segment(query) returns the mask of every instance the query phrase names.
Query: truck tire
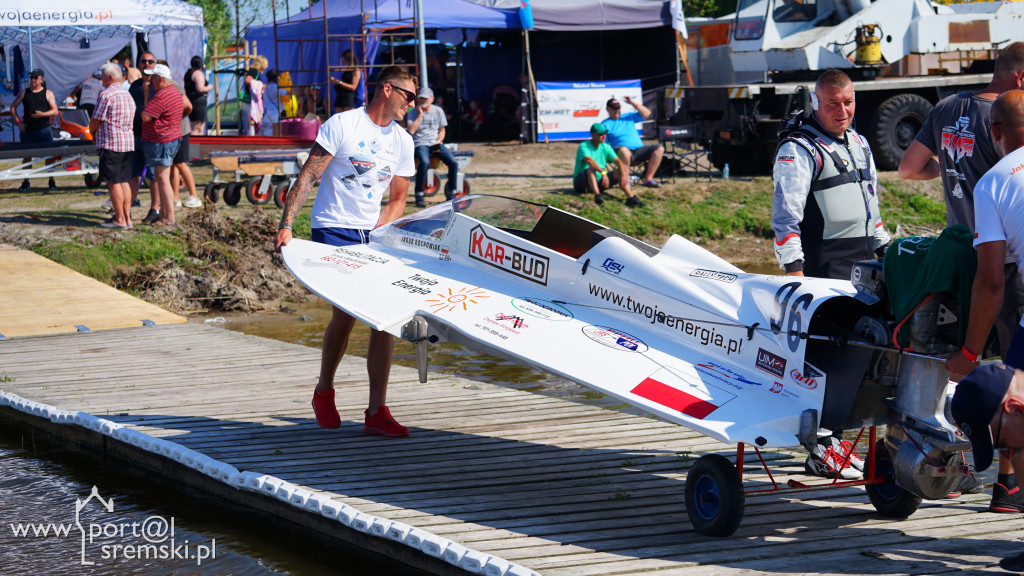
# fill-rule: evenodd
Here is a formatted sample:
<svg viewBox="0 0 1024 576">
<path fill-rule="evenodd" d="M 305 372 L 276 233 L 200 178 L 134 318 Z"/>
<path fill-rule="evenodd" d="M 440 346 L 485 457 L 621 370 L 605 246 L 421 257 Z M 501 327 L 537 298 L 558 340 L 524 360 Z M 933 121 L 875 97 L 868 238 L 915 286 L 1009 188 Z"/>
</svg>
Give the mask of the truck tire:
<svg viewBox="0 0 1024 576">
<path fill-rule="evenodd" d="M 934 106 L 929 101 L 916 94 L 905 93 L 893 96 L 883 101 L 876 110 L 870 123 L 868 136 L 877 168 L 881 170 L 896 170 L 904 153 L 920 130 Z"/>
</svg>

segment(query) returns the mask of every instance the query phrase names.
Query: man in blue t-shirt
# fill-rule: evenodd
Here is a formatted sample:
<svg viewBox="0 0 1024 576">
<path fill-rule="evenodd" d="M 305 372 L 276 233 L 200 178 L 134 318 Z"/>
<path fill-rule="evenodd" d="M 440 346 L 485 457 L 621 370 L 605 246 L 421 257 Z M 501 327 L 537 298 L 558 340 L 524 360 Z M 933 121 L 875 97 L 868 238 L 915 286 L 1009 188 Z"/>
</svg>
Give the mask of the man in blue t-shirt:
<svg viewBox="0 0 1024 576">
<path fill-rule="evenodd" d="M 630 207 L 641 207 L 645 205 L 631 190 L 628 175 L 621 160 L 606 142 L 607 129 L 600 123 L 594 123 L 590 128 L 591 139 L 584 141 L 579 145 L 574 166 L 573 185 L 576 193 L 581 194 L 588 192 L 593 193 L 595 202 L 599 205 L 603 203 L 602 191 L 616 184 L 620 186 L 627 196 L 626 205 Z"/>
<path fill-rule="evenodd" d="M 629 96 L 624 96 L 623 100 L 636 110 L 622 117 L 620 102 L 614 97 L 608 100 L 606 106 L 609 116 L 602 123 L 608 130 L 608 142 L 616 152 L 626 166 L 635 166 L 646 162 L 646 168 L 641 185 L 650 188 L 660 187 L 653 179 L 663 157 L 664 149 L 660 144 L 644 145 L 638 135 L 635 123 L 649 119 L 652 115 L 652 111 L 641 103 L 635 101 Z"/>
</svg>

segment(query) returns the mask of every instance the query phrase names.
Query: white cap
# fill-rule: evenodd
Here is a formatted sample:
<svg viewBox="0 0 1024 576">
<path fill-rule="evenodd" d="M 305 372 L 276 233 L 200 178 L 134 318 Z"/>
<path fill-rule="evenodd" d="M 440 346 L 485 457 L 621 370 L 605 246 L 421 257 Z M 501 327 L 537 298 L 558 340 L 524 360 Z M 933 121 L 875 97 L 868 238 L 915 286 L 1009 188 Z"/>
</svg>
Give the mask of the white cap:
<svg viewBox="0 0 1024 576">
<path fill-rule="evenodd" d="M 152 69 L 148 70 L 144 70 L 144 74 L 149 74 L 156 75 L 168 80 L 172 80 L 171 73 L 169 67 L 163 64 L 156 64 Z"/>
</svg>

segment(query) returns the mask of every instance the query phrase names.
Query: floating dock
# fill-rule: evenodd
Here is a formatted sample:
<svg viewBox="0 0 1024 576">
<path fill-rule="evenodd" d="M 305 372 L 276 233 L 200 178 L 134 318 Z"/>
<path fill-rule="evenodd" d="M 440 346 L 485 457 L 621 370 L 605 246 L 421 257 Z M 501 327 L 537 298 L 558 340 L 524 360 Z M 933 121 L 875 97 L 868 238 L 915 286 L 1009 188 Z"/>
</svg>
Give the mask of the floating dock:
<svg viewBox="0 0 1024 576">
<path fill-rule="evenodd" d="M 320 351 L 197 324 L 167 323 L 150 326 L 6 338 L 0 344 L 0 420 L 34 428 L 80 447 L 221 499 L 269 513 L 304 528 L 435 574 L 582 576 L 592 575 L 851 574 L 1006 574 L 996 566 L 1001 557 L 1023 551 L 1024 516 L 988 513 L 988 493 L 926 503 L 907 520 L 898 521 L 876 514 L 862 488 L 748 497 L 744 521 L 734 537 L 715 539 L 693 532 L 683 505 L 684 479 L 696 456 L 714 451 L 732 457 L 735 448 L 651 418 L 434 373 L 427 384 L 420 384 L 413 369 L 393 368 L 388 402 L 397 418 L 413 431 L 409 438 L 368 437 L 361 432 L 367 393 L 364 359 L 347 355 L 338 373 L 337 402 L 343 423 L 339 430 L 322 430 L 315 424 L 309 402 L 319 368 Z M 803 479 L 803 456 L 796 451 L 770 451 L 777 480 Z M 763 482 L 755 467 L 756 456 L 747 451 L 748 481 Z"/>
</svg>

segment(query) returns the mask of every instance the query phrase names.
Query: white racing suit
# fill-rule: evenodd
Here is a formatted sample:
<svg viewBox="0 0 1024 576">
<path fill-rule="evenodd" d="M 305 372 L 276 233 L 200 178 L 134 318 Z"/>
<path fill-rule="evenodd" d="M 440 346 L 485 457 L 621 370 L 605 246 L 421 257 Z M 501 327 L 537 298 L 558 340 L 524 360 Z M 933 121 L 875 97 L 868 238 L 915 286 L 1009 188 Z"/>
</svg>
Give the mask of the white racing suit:
<svg viewBox="0 0 1024 576">
<path fill-rule="evenodd" d="M 875 251 L 890 242 L 879 213 L 877 174 L 867 141 L 849 128 L 844 139 L 837 139 L 820 128 L 813 119 L 785 138 L 777 150 L 773 169 L 774 191 L 772 210 L 772 226 L 775 236 L 775 252 L 781 267 L 788 272 L 803 270 L 806 276 L 842 279 L 849 279 L 854 262 L 874 258 Z"/>
</svg>

